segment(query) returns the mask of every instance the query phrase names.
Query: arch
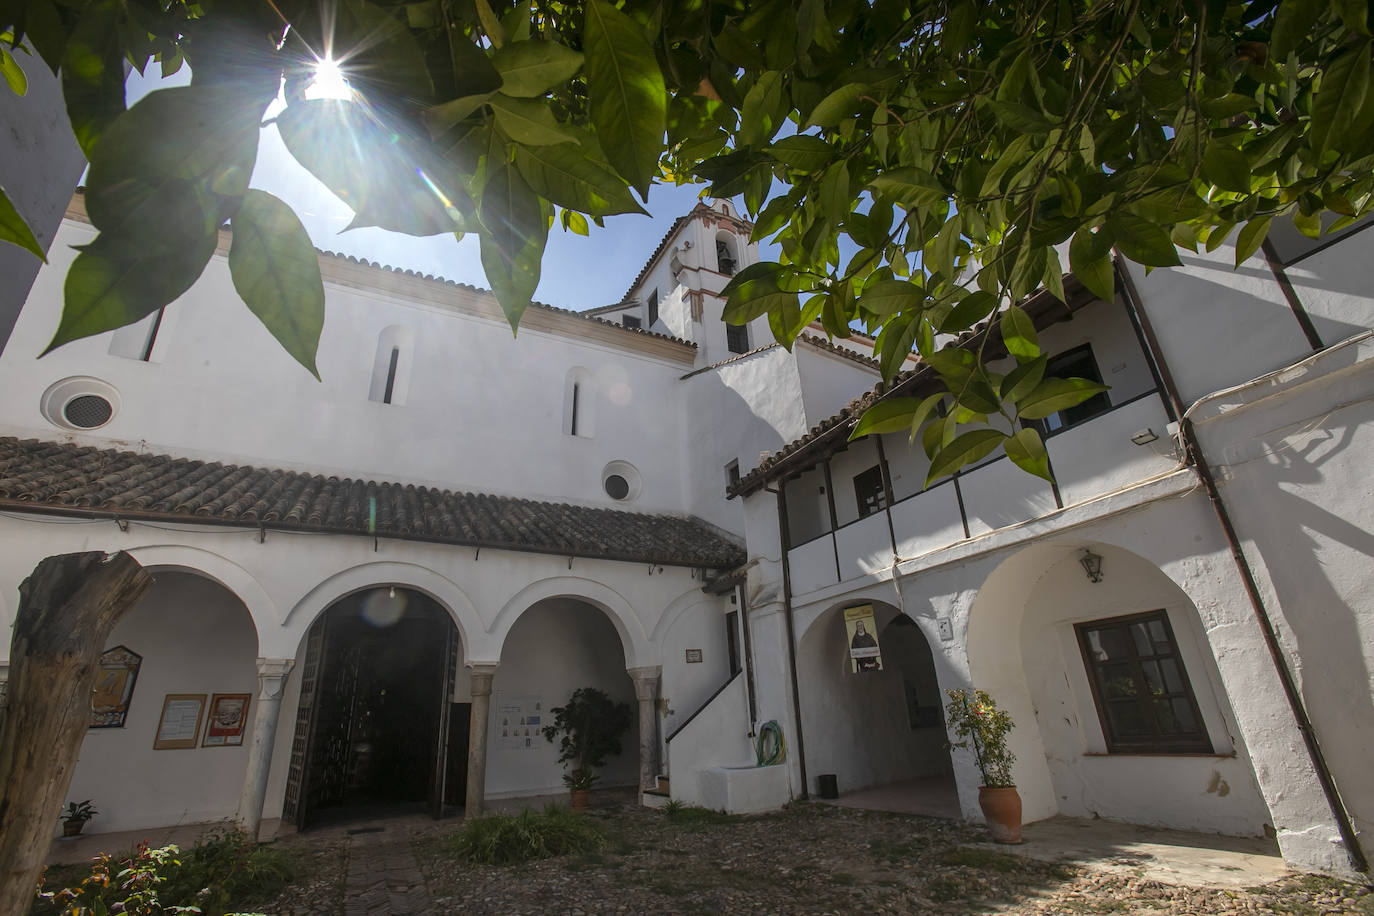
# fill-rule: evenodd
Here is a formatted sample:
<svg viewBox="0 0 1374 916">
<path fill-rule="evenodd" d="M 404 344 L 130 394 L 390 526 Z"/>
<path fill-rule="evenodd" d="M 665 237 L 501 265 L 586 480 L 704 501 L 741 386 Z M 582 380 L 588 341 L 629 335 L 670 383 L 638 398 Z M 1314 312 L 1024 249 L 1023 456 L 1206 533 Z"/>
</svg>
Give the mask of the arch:
<svg viewBox="0 0 1374 916">
<path fill-rule="evenodd" d="M 651 643 L 658 644 L 679 617 L 689 609 L 701 605 L 716 607 L 718 600 L 707 596 L 700 588 L 691 588 L 669 602 L 657 619 L 648 637 Z"/>
<path fill-rule="evenodd" d="M 314 587 L 294 605 L 281 622 L 282 629 L 279 648 L 283 657 L 294 657 L 304 632 L 318 616 L 341 599 L 356 592 L 384 585 L 392 585 L 409 588 L 426 594 L 447 611 L 459 631 L 461 652 L 465 665 L 472 650 L 471 640 L 480 637 L 484 630 L 476 608 L 459 586 L 439 573 L 419 565 L 389 561 L 381 561 L 352 567 L 336 573 Z"/>
<path fill-rule="evenodd" d="M 400 406 L 405 404 L 413 368 L 415 347 L 413 329 L 398 325 L 392 325 L 383 329 L 379 334 L 369 390 L 369 399 L 375 402 Z"/>
<path fill-rule="evenodd" d="M 1100 541 L 1065 540 L 1028 546 L 1003 560 L 991 571 L 969 609 L 966 649 L 971 683 L 992 693 L 1017 724 L 1008 741 L 1018 758 L 1015 774 L 1029 821 L 1061 813 L 1231 834 L 1258 835 L 1269 817 L 1196 605 L 1180 585 L 1155 562 L 1128 549 Z M 1147 693 L 1136 687 L 1122 697 L 1174 696 L 1195 711 L 1178 713 L 1183 732 L 1162 731 L 1158 734 L 1188 735 L 1187 721 L 1196 715 L 1201 730 L 1211 753 L 1109 747 L 1104 708 L 1097 700 L 1094 669 L 1110 658 L 1103 649 L 1098 661 L 1089 660 L 1082 633 L 1125 632 L 1147 616 L 1172 635 L 1141 655 L 1168 662 L 1133 662 L 1139 677 L 1172 680 L 1172 687 L 1152 679 Z M 1085 547 L 1102 556 L 1102 582 L 1091 582 L 1079 561 Z M 1137 721 L 1153 722 L 1159 702 L 1168 714 L 1170 699 L 1146 701 Z M 1114 671 L 1124 665 L 1112 655 Z"/>
<path fill-rule="evenodd" d="M 875 614 L 878 608 L 888 608 L 878 618 L 879 626 L 886 626 L 896 614 L 903 613 L 901 596 L 894 592 L 893 582 L 877 582 L 855 590 L 845 595 L 842 600 L 817 603 L 794 609 L 797 644 L 801 645 L 810 629 L 835 610 L 867 603 L 875 604 Z M 910 615 L 920 626 L 920 621 L 914 615 Z"/>
<path fill-rule="evenodd" d="M 146 570 L 152 573 L 162 570 L 174 570 L 192 573 L 214 581 L 226 589 L 243 603 L 254 625 L 260 653 L 263 645 L 263 633 L 270 632 L 269 625 L 276 622 L 276 604 L 256 578 L 241 566 L 216 553 L 192 546 L 173 544 L 130 547 L 127 552 Z"/>
<path fill-rule="evenodd" d="M 606 614 L 620 636 L 625 655 L 627 668 L 659 665 L 658 654 L 628 600 L 601 582 L 574 576 L 558 576 L 537 581 L 526 586 L 508 600 L 498 613 L 490 629 L 488 647 L 493 650 L 492 663 L 498 663 L 506 638 L 517 619 L 536 602 L 551 598 L 571 598 L 593 605 Z"/>
<path fill-rule="evenodd" d="M 715 236 L 715 248 L 718 272 L 727 276 L 732 276 L 742 267 L 741 256 L 735 234 L 725 229 L 719 229 Z"/>
</svg>

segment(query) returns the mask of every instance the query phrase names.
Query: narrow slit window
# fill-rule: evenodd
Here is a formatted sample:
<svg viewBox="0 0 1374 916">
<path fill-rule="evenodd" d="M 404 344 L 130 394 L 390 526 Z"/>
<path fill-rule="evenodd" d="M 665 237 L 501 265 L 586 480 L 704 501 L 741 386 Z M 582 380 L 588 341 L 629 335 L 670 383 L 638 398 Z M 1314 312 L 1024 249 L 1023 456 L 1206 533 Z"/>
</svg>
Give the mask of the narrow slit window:
<svg viewBox="0 0 1374 916">
<path fill-rule="evenodd" d="M 659 295 L 657 289 L 654 289 L 649 295 L 647 302 L 647 315 L 646 326 L 651 327 L 658 320 L 659 314 Z"/>
<path fill-rule="evenodd" d="M 391 405 L 394 393 L 396 377 L 399 363 L 400 351 L 400 347 L 392 347 L 390 354 L 389 363 L 383 396 L 382 403 Z"/>
<path fill-rule="evenodd" d="M 414 336 L 411 329 L 399 326 L 392 326 L 383 330 L 379 335 L 372 368 L 368 392 L 369 401 L 398 407 L 405 406 L 415 357 Z"/>
<path fill-rule="evenodd" d="M 580 385 L 574 383 L 572 387 L 571 396 L 571 403 L 570 434 L 574 436 L 578 435 L 578 422 Z"/>
</svg>

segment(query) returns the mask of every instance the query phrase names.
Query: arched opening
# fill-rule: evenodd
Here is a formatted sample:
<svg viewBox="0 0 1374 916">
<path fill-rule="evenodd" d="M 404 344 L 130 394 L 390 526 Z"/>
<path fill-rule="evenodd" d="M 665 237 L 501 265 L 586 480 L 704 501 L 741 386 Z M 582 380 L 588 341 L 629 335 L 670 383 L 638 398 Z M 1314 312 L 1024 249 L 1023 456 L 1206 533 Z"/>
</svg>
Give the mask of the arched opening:
<svg viewBox="0 0 1374 916">
<path fill-rule="evenodd" d="M 1185 592 L 1153 563 L 1127 550 L 1103 543 L 1058 544 L 1029 547 L 1003 562 L 986 580 L 969 614 L 968 655 L 971 683 L 988 690 L 1017 723 L 1008 741 L 1018 757 L 1015 774 L 1028 822 L 1058 813 L 1236 835 L 1262 836 L 1269 817 L 1197 610 Z M 1101 558 L 1099 581 L 1094 582 L 1081 562 L 1086 549 Z"/>
<path fill-rule="evenodd" d="M 941 695 L 931 650 L 918 624 L 892 606 L 875 601 L 869 605 L 836 607 L 822 615 L 806 632 L 799 646 L 797 663 L 808 767 L 813 792 L 819 792 L 818 777 L 834 775 L 842 804 L 953 818 L 959 814 L 942 715 Z M 877 657 L 861 651 L 875 641 Z M 872 608 L 867 622 L 860 613 L 864 608 Z"/>
<path fill-rule="evenodd" d="M 249 758 L 253 718 L 256 714 L 258 635 L 245 603 L 223 585 L 191 570 L 157 569 L 152 587 L 112 630 L 97 680 L 91 719 L 67 797 L 92 800 L 100 814 L 89 826 L 90 833 L 104 833 L 184 823 L 206 823 L 234 816 Z"/>
<path fill-rule="evenodd" d="M 493 679 L 487 739 L 486 797 L 501 798 L 567 795 L 562 780 L 565 767 L 557 762 L 558 746 L 542 737 L 541 728 L 553 720 L 549 710 L 567 703 L 574 690 L 588 686 L 605 692 L 612 700 L 628 704 L 632 712 L 630 727 L 621 738 L 621 753 L 608 759 L 595 788 L 599 791 L 637 785 L 639 768 L 635 688 L 626 668 L 625 648 L 613 623 L 600 607 L 574 597 L 548 597 L 529 606 L 512 625 L 502 645 L 500 664 Z"/>
<path fill-rule="evenodd" d="M 413 362 L 414 336 L 412 329 L 396 325 L 384 329 L 379 335 L 369 389 L 369 399 L 382 404 L 402 406 L 406 402 Z"/>
<path fill-rule="evenodd" d="M 717 233 L 715 242 L 718 267 L 719 272 L 727 276 L 733 276 L 739 268 L 739 260 L 736 237 L 732 233 L 722 230 Z"/>
<path fill-rule="evenodd" d="M 468 703 L 454 703 L 460 636 L 447 610 L 425 593 L 404 587 L 383 585 L 353 593 L 334 602 L 312 623 L 296 659 L 300 674 L 300 696 L 283 815 L 301 827 L 409 811 L 442 814 L 446 805 L 462 805 L 465 788 Z"/>
</svg>

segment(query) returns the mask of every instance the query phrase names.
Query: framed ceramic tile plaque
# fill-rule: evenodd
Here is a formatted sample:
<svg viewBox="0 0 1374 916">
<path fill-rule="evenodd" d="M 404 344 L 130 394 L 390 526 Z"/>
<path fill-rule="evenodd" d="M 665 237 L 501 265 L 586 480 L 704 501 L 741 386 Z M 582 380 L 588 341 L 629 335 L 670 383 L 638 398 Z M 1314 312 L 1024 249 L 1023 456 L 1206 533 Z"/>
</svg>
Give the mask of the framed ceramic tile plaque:
<svg viewBox="0 0 1374 916">
<path fill-rule="evenodd" d="M 93 690 L 90 728 L 119 728 L 125 725 L 130 702 L 142 660 L 140 655 L 121 645 L 105 651 L 100 658 L 100 670 Z"/>
<path fill-rule="evenodd" d="M 154 743 L 154 749 L 183 749 L 195 747 L 204 710 L 206 694 L 166 694 Z"/>
<path fill-rule="evenodd" d="M 243 738 L 251 695 L 245 694 L 214 694 L 211 700 L 207 723 L 201 747 L 241 746 Z"/>
</svg>

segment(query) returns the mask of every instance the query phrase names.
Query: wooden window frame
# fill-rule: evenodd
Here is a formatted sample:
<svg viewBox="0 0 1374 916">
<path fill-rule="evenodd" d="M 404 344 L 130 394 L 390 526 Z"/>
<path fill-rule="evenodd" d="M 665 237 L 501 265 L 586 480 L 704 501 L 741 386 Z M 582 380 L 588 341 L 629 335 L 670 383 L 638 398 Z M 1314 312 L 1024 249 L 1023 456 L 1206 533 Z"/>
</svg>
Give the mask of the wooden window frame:
<svg viewBox="0 0 1374 916">
<path fill-rule="evenodd" d="M 1108 754 L 1213 754 L 1214 750 L 1166 610 L 1159 610 L 1077 623 L 1074 627 Z M 1173 659 L 1182 684 L 1182 691 L 1165 695 L 1172 698 L 1186 697 L 1198 729 L 1197 733 L 1174 735 L 1161 735 L 1152 708 L 1154 704 L 1143 699 L 1136 700 L 1155 734 L 1148 736 L 1117 736 L 1108 709 L 1103 674 L 1090 648 L 1089 633 L 1114 628 L 1127 630 L 1127 642 L 1132 654 L 1122 661 L 1129 663 L 1139 698 L 1149 696 L 1141 662 Z M 1139 655 L 1129 632 L 1131 624 L 1155 621 L 1162 622 L 1170 652 L 1166 654 Z"/>
<path fill-rule="evenodd" d="M 859 519 L 874 515 L 884 510 L 887 506 L 885 489 L 882 485 L 882 477 L 881 464 L 876 464 L 855 475 L 853 479 L 857 510 Z M 862 487 L 861 480 L 867 484 L 876 470 L 879 486 L 876 492 L 877 496 L 876 505 L 869 507 L 864 498 L 865 491 Z"/>
<path fill-rule="evenodd" d="M 726 324 L 727 351 L 738 355 L 747 354 L 750 350 L 749 325 L 734 325 Z"/>
</svg>

